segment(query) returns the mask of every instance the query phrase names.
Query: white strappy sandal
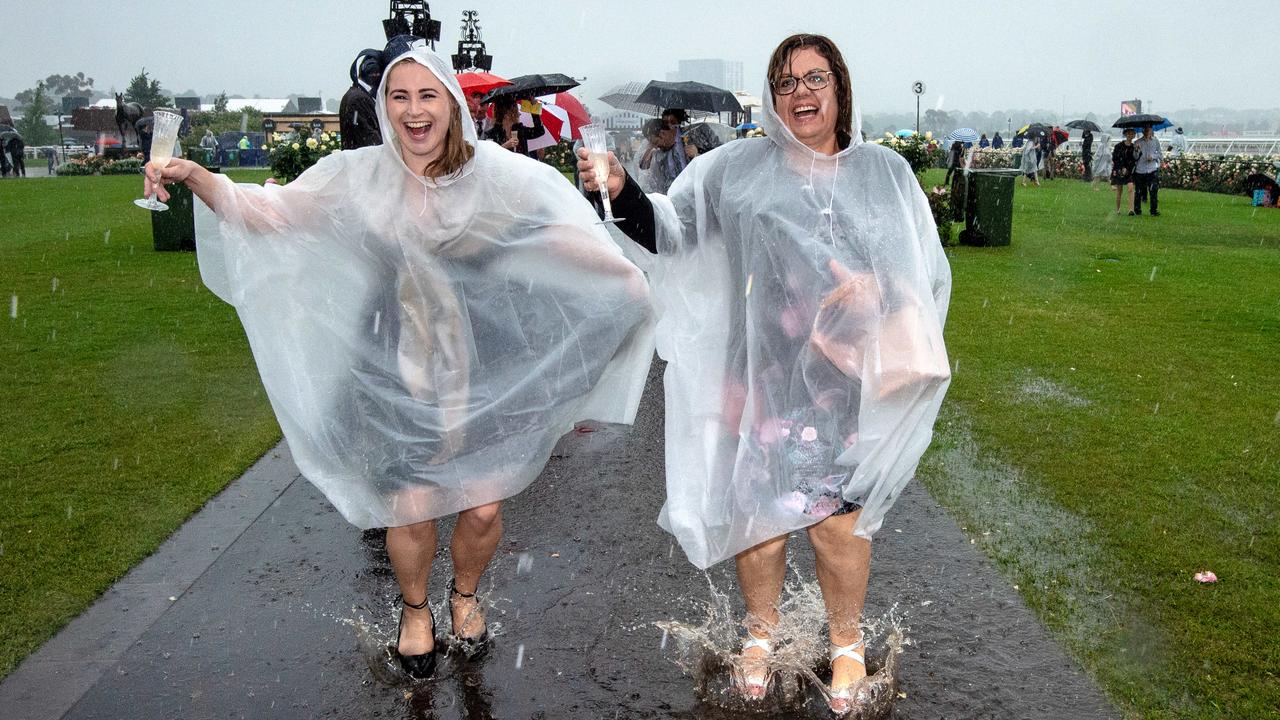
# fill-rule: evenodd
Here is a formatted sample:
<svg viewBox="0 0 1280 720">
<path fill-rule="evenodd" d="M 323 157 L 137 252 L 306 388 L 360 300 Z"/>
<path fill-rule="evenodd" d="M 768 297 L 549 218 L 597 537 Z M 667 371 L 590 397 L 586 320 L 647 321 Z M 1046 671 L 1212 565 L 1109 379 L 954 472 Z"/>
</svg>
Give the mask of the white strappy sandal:
<svg viewBox="0 0 1280 720">
<path fill-rule="evenodd" d="M 862 680 L 858 680 L 847 686 L 837 689 L 832 688 L 829 694 L 828 706 L 833 712 L 842 715 L 852 711 Z M 857 650 L 863 647 L 865 638 L 854 643 L 843 646 L 830 645 L 830 660 L 833 665 L 836 660 L 842 657 L 848 657 L 861 664 L 865 667 L 865 658 Z"/>
<path fill-rule="evenodd" d="M 742 664 L 751 664 L 759 666 L 748 671 L 746 668 L 738 667 L 738 683 L 743 695 L 750 699 L 757 700 L 762 699 L 767 693 L 770 675 L 767 665 L 767 657 L 773 653 L 773 643 L 771 639 L 757 637 L 748 631 L 746 640 L 742 646 Z M 745 656 L 745 652 L 753 648 L 759 648 L 765 652 L 765 656 L 753 657 Z"/>
</svg>

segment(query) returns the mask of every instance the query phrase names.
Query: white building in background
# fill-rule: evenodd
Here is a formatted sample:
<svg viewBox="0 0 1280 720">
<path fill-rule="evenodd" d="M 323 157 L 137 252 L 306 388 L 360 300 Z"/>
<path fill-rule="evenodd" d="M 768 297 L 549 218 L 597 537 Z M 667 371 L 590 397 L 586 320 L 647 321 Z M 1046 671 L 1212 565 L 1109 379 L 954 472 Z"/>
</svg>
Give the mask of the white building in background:
<svg viewBox="0 0 1280 720">
<path fill-rule="evenodd" d="M 741 61 L 731 61 L 720 59 L 692 59 L 678 61 L 678 70 L 667 74 L 667 81 L 677 82 L 684 81 L 695 81 L 732 91 L 743 90 L 743 65 Z"/>
</svg>

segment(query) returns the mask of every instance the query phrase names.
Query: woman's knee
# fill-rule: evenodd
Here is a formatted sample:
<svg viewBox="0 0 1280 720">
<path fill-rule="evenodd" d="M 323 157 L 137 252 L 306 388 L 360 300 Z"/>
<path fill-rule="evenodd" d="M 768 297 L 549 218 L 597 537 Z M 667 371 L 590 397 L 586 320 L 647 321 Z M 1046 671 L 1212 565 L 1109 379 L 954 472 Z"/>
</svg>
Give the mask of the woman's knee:
<svg viewBox="0 0 1280 720">
<path fill-rule="evenodd" d="M 459 515 L 459 519 L 465 522 L 481 534 L 485 534 L 501 526 L 501 503 L 495 502 L 462 511 Z"/>
</svg>

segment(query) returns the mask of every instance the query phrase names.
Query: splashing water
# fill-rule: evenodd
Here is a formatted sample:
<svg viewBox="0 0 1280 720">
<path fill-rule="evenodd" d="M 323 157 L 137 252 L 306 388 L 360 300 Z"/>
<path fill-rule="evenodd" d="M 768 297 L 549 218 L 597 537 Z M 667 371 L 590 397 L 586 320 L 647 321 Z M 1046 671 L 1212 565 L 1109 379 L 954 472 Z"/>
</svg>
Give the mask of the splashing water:
<svg viewBox="0 0 1280 720">
<path fill-rule="evenodd" d="M 668 638 L 674 639 L 674 662 L 695 680 L 697 692 L 703 700 L 729 709 L 763 712 L 775 711 L 789 716 L 802 711 L 805 705 L 820 700 L 824 706 L 830 699 L 830 691 L 818 672 L 827 673 L 826 610 L 816 581 L 804 582 L 793 572 L 784 588 L 779 607 L 779 621 L 771 631 L 775 650 L 763 660 L 770 690 L 763 700 L 750 700 L 734 687 L 745 671 L 740 653 L 744 627 L 751 621 L 738 621 L 729 595 L 718 590 L 708 575 L 709 601 L 697 603 L 705 617 L 698 625 L 666 620 L 654 624 L 663 631 L 662 649 L 666 648 Z M 861 623 L 866 641 L 868 677 L 856 685 L 853 711 L 843 717 L 864 720 L 887 718 L 897 697 L 897 662 L 906 641 L 904 627 L 895 607 L 881 618 Z M 756 671 L 759 661 L 753 660 L 751 670 Z"/>
</svg>

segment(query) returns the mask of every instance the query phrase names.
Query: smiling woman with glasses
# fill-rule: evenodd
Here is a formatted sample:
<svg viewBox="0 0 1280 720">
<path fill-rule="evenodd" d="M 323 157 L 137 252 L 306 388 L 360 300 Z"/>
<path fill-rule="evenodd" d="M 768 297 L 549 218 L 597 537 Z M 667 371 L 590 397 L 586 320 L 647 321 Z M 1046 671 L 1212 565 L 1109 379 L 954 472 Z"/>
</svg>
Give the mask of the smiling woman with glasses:
<svg viewBox="0 0 1280 720">
<path fill-rule="evenodd" d="M 827 609 L 831 674 L 825 693 L 833 710 L 843 713 L 893 687 L 882 674 L 867 680 L 860 617 L 869 575 L 870 542 L 926 449 L 950 375 L 941 332 L 949 299 L 950 273 L 925 196 L 907 163 L 896 152 L 861 140 L 848 69 L 834 43 L 822 36 L 798 35 L 785 39 L 770 57 L 762 111 L 767 137 L 735 140 L 695 158 L 665 194 L 645 195 L 612 159 L 608 178 L 597 178 L 583 155 L 579 168 L 588 191 L 606 181 L 623 232 L 655 255 L 650 279 L 660 312 L 658 351 L 669 363 L 665 379 L 667 500 L 658 522 L 676 537 L 691 562 L 702 569 L 734 557 L 747 612 L 746 633 L 734 671 L 736 687 L 749 699 L 764 698 L 780 662 L 774 648 L 793 639 L 777 636 L 788 533 L 804 528 L 815 550 L 817 577 Z"/>
</svg>

